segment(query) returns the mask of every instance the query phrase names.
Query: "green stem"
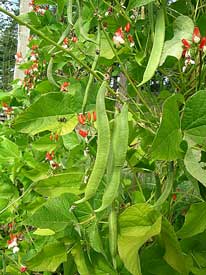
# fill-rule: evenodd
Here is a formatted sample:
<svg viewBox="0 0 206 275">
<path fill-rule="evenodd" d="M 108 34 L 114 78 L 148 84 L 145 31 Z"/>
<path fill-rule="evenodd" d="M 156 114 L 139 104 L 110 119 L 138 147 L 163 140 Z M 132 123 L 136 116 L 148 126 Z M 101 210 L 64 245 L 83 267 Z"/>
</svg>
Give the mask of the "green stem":
<svg viewBox="0 0 206 275">
<path fill-rule="evenodd" d="M 91 87 L 92 83 L 94 79 L 94 75 L 90 73 L 88 82 L 86 88 L 83 101 L 82 109 L 82 113 L 86 112 L 85 111 L 86 106 L 88 98 L 89 91 Z M 92 71 L 96 71 L 95 70 L 99 57 L 99 53 L 96 52 L 96 53 L 92 66 Z M 98 22 L 98 31 L 97 38 L 98 48 L 95 50 L 98 51 L 100 50 L 100 25 Z"/>
</svg>

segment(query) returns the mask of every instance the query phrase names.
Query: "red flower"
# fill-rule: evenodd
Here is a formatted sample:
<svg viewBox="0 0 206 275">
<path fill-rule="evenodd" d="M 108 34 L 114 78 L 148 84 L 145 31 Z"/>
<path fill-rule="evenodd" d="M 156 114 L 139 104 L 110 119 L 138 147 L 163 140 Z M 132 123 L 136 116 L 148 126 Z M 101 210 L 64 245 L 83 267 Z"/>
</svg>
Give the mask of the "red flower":
<svg viewBox="0 0 206 275">
<path fill-rule="evenodd" d="M 8 107 L 8 104 L 3 102 L 2 101 L 2 106 L 6 108 Z"/>
<path fill-rule="evenodd" d="M 115 35 L 120 37 L 123 38 L 124 36 L 123 32 L 122 27 L 121 27 L 117 29 L 115 33 Z"/>
<path fill-rule="evenodd" d="M 56 169 L 60 167 L 60 164 L 52 160 L 51 159 L 50 164 L 51 168 L 55 170 Z"/>
<path fill-rule="evenodd" d="M 176 201 L 177 197 L 176 193 L 175 195 L 174 193 L 172 196 L 173 201 Z"/>
<path fill-rule="evenodd" d="M 61 86 L 60 91 L 65 92 L 67 92 L 67 89 L 70 84 L 69 82 L 64 82 Z"/>
<path fill-rule="evenodd" d="M 30 71 L 31 70 L 28 69 L 24 70 L 24 74 L 27 75 L 31 74 L 30 73 Z"/>
<path fill-rule="evenodd" d="M 32 50 L 34 50 L 38 49 L 38 45 L 32 45 Z"/>
<path fill-rule="evenodd" d="M 53 134 L 50 134 L 49 138 L 52 142 L 53 138 Z"/>
<path fill-rule="evenodd" d="M 96 112 L 94 110 L 93 115 L 93 121 L 96 121 Z"/>
<path fill-rule="evenodd" d="M 76 43 L 77 41 L 78 43 L 78 38 L 75 36 L 72 37 L 72 42 Z"/>
<path fill-rule="evenodd" d="M 89 112 L 88 111 L 87 116 L 88 121 L 92 120 L 91 119 L 91 113 Z"/>
<path fill-rule="evenodd" d="M 27 271 L 27 267 L 23 265 L 21 265 L 20 270 L 21 273 L 23 273 Z"/>
<path fill-rule="evenodd" d="M 79 133 L 83 138 L 87 137 L 88 133 L 89 132 L 81 129 L 79 129 Z"/>
<path fill-rule="evenodd" d="M 54 137 L 57 142 L 59 138 L 59 136 L 56 132 Z"/>
<path fill-rule="evenodd" d="M 192 41 L 195 43 L 199 43 L 201 35 L 198 27 L 195 27 L 193 32 Z"/>
<path fill-rule="evenodd" d="M 69 40 L 66 36 L 66 38 L 64 38 L 63 43 L 64 45 L 68 45 Z"/>
<path fill-rule="evenodd" d="M 131 26 L 129 22 L 128 22 L 125 27 L 124 29 L 127 33 L 131 31 L 130 30 Z"/>
<path fill-rule="evenodd" d="M 80 124 L 84 125 L 86 120 L 86 118 L 83 114 L 79 114 L 78 116 L 78 120 Z"/>
<path fill-rule="evenodd" d="M 119 47 L 120 45 L 125 43 L 124 38 L 124 36 L 123 32 L 122 27 L 121 27 L 117 29 L 113 37 L 113 41 L 116 46 Z"/>
<path fill-rule="evenodd" d="M 190 48 L 190 44 L 189 43 L 186 39 L 182 39 L 182 42 L 185 48 L 188 49 Z"/>
<path fill-rule="evenodd" d="M 199 49 L 204 51 L 202 52 L 205 52 L 206 50 L 206 37 L 203 37 L 199 46 Z"/>
<path fill-rule="evenodd" d="M 130 47 L 133 47 L 135 45 L 134 41 L 133 36 L 129 34 L 127 37 L 129 42 L 130 42 Z"/>
<path fill-rule="evenodd" d="M 13 227 L 13 223 L 9 223 L 8 226 L 11 230 Z"/>
<path fill-rule="evenodd" d="M 53 160 L 54 154 L 53 150 L 51 154 L 48 152 L 47 151 L 45 159 L 50 161 Z"/>
</svg>

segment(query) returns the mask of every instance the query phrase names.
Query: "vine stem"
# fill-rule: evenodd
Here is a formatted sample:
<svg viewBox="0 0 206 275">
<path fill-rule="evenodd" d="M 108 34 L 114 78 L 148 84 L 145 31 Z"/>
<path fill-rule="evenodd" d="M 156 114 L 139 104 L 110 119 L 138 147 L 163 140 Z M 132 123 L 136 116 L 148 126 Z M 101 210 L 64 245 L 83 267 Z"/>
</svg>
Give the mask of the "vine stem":
<svg viewBox="0 0 206 275">
<path fill-rule="evenodd" d="M 92 83 L 94 79 L 94 78 L 93 74 L 90 73 L 88 82 L 86 88 L 84 97 L 82 107 L 82 113 L 84 114 L 88 98 L 89 93 Z M 98 61 L 99 57 L 99 53 L 96 52 L 94 60 L 92 66 L 92 70 L 95 71 Z M 98 21 L 98 28 L 97 39 L 98 49 L 97 47 L 96 51 L 100 51 L 100 25 Z"/>
</svg>

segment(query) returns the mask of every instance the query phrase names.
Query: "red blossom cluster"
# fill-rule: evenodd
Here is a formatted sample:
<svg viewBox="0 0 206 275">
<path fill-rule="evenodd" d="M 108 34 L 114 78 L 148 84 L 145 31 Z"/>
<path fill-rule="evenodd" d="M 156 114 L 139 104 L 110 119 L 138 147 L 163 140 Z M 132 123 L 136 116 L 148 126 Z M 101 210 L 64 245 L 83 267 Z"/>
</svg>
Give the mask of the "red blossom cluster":
<svg viewBox="0 0 206 275">
<path fill-rule="evenodd" d="M 80 128 L 78 131 L 79 135 L 83 137 L 84 138 L 86 138 L 87 137 L 89 132 L 87 128 L 90 127 L 91 121 L 92 123 L 96 121 L 96 113 L 94 110 L 92 113 L 88 112 L 85 114 L 78 114 L 78 116 L 77 116 L 79 124 L 84 126 L 84 128 Z"/>
<path fill-rule="evenodd" d="M 8 249 L 12 249 L 12 250 L 14 254 L 18 252 L 19 252 L 18 242 L 18 238 L 16 234 L 10 234 L 10 238 L 11 239 L 7 240 Z"/>
<path fill-rule="evenodd" d="M 54 160 L 55 155 L 53 150 L 51 153 L 49 152 L 46 153 L 45 160 L 48 161 L 49 161 L 50 166 L 53 170 L 57 169 L 62 165 Z"/>
<path fill-rule="evenodd" d="M 65 48 L 68 48 L 69 42 L 69 38 L 67 37 L 65 37 L 63 41 L 63 45 L 61 45 Z M 77 36 L 73 35 L 71 38 L 71 42 L 76 43 L 78 42 L 78 40 Z"/>
<path fill-rule="evenodd" d="M 34 43 L 31 47 L 31 51 L 29 56 L 29 60 L 33 62 L 29 69 L 24 70 L 25 77 L 23 83 L 24 88 L 28 91 L 29 91 L 35 87 L 36 80 L 37 80 L 40 74 L 39 69 L 39 54 L 38 50 L 39 46 L 35 44 Z"/>
<path fill-rule="evenodd" d="M 23 62 L 23 57 L 21 52 L 17 52 L 15 56 L 16 63 L 19 64 Z"/>
<path fill-rule="evenodd" d="M 32 8 L 34 12 L 38 14 L 43 15 L 45 14 L 46 10 L 48 10 L 48 6 L 45 7 L 38 5 L 35 4 L 35 0 L 31 0 L 29 4 Z"/>
<path fill-rule="evenodd" d="M 2 109 L 4 113 L 8 120 L 9 118 L 10 120 L 12 113 L 13 115 L 14 109 L 13 111 L 13 107 L 9 106 L 7 103 L 3 102 L 2 103 Z"/>
<path fill-rule="evenodd" d="M 133 47 L 135 45 L 133 37 L 131 34 L 128 34 L 130 32 L 131 26 L 129 22 L 125 25 L 123 32 L 123 28 L 121 27 L 118 28 L 114 34 L 113 39 L 114 45 L 115 43 L 116 47 L 118 47 L 122 44 L 126 43 L 125 42 L 124 36 L 125 36 L 124 31 L 126 32 L 127 33 L 127 39 L 130 45 L 130 47 Z"/>
<path fill-rule="evenodd" d="M 182 55 L 185 59 L 185 65 L 183 68 L 183 72 L 185 71 L 188 65 L 192 65 L 196 63 L 195 62 L 191 57 L 191 51 L 190 51 L 193 45 L 191 44 L 190 43 L 187 39 L 184 38 L 182 39 L 183 49 Z M 193 32 L 192 39 L 193 44 L 198 44 L 198 50 L 204 53 L 206 52 L 206 37 L 201 37 L 200 31 L 198 27 L 195 27 Z"/>
<path fill-rule="evenodd" d="M 56 133 L 51 133 L 49 138 L 50 138 L 51 141 L 53 141 L 57 142 L 59 139 L 59 135 Z"/>
</svg>

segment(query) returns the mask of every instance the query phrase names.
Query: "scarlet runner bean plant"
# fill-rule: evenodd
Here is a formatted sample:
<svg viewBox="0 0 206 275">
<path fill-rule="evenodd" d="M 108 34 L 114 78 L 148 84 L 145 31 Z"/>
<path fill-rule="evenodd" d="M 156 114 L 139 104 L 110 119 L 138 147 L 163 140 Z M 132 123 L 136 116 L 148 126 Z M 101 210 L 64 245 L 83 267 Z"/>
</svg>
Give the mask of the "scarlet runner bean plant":
<svg viewBox="0 0 206 275">
<path fill-rule="evenodd" d="M 30 29 L 27 57 L 23 59 L 24 53 L 15 53 L 17 65 L 24 71 L 25 78 L 12 82 L 13 88 L 10 92 L 0 91 L 0 99 L 3 121 L 0 126 L 0 274 L 85 275 L 206 275 L 205 253 L 206 249 L 206 175 L 205 171 L 206 155 L 206 70 L 205 61 L 206 39 L 206 7 L 203 1 L 156 1 L 152 0 L 138 1 L 113 1 L 31 0 L 31 11 L 27 14 L 15 16 L 0 6 L 0 12 L 9 16 Z"/>
</svg>

